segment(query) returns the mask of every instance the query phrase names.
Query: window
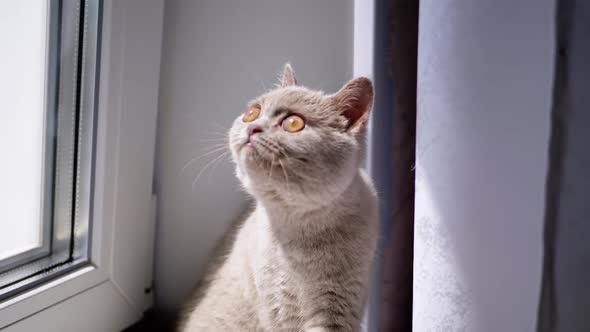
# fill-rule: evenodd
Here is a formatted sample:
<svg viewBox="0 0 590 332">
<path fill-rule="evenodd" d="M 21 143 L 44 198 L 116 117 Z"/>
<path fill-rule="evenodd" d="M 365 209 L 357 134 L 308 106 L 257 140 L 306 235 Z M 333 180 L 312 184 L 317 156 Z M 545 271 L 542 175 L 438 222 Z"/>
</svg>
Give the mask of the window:
<svg viewBox="0 0 590 332">
<path fill-rule="evenodd" d="M 0 152 L 4 157 L 0 167 L 0 209 L 3 213 L 0 229 L 0 300 L 10 297 L 87 262 L 90 225 L 90 199 L 92 174 L 94 101 L 94 73 L 96 66 L 96 36 L 89 35 L 94 29 L 88 29 L 89 17 L 99 13 L 89 13 L 86 1 L 30 0 L 0 1 L 0 44 L 4 45 L 0 57 L 0 120 Z"/>
<path fill-rule="evenodd" d="M 162 0 L 0 0 L 0 178 L 0 284 L 0 331 L 5 332 L 46 330 L 57 331 L 120 331 L 140 319 L 143 311 L 151 305 L 152 255 L 155 214 L 152 189 L 162 25 L 164 8 Z"/>
<path fill-rule="evenodd" d="M 45 79 L 46 11 L 45 4 L 41 2 L 11 2 L 5 1 L 0 3 L 0 40 L 5 50 L 0 55 L 0 72 L 4 73 L 0 79 L 0 98 L 3 111 L 0 115 L 0 151 L 11 158 L 0 164 L 0 183 L 4 184 L 0 189 L 0 209 L 4 215 L 1 226 L 0 239 L 0 271 L 5 270 L 26 253 L 42 248 L 47 241 L 43 236 L 45 232 L 41 214 L 43 167 L 45 106 L 44 105 Z M 16 148 L 14 142 L 18 142 L 20 148 Z M 14 34 L 13 31 L 21 31 L 21 34 Z M 30 23 L 26 23 L 28 18 L 32 19 Z"/>
</svg>

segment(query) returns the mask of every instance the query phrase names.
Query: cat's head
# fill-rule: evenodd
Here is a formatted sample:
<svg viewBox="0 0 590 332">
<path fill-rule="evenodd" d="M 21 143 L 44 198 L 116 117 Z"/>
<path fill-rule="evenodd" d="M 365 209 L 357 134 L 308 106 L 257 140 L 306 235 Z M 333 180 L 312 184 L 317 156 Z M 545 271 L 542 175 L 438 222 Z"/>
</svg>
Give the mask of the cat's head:
<svg viewBox="0 0 590 332">
<path fill-rule="evenodd" d="M 348 82 L 339 92 L 329 95 L 297 85 L 294 73 L 291 66 L 286 64 L 277 88 L 254 99 L 245 108 L 245 112 L 236 119 L 229 133 L 229 144 L 236 167 L 237 176 L 248 191 L 259 199 L 278 201 L 288 204 L 321 204 L 334 198 L 347 188 L 358 171 L 362 157 L 365 130 L 373 97 L 373 89 L 371 81 L 366 78 L 358 78 Z"/>
</svg>

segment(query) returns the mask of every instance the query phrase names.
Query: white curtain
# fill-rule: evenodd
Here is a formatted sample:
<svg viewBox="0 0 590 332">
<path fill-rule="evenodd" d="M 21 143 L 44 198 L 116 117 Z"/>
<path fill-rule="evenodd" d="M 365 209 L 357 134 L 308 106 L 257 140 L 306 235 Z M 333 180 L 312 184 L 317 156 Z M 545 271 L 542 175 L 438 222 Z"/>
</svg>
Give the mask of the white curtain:
<svg viewBox="0 0 590 332">
<path fill-rule="evenodd" d="M 543 232 L 551 102 L 552 98 L 555 1 L 549 0 L 422 0 L 420 4 L 418 78 L 414 279 L 413 331 L 429 331 L 535 331 L 541 281 Z"/>
</svg>

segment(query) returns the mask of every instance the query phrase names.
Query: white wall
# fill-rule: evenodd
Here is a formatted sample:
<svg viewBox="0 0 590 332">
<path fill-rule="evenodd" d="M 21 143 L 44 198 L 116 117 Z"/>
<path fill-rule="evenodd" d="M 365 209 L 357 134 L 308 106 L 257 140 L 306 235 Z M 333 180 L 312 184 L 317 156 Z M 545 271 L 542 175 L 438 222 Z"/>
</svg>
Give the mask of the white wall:
<svg viewBox="0 0 590 332">
<path fill-rule="evenodd" d="M 554 0 L 488 0 L 482 1 L 460 0 L 423 0 L 420 7 L 418 93 L 418 114 L 414 288 L 414 331 L 534 331 L 540 286 L 545 185 L 546 179 L 554 45 Z"/>
<path fill-rule="evenodd" d="M 204 172 L 193 189 L 191 184 L 198 173 L 216 154 L 204 157 L 181 171 L 184 165 L 193 158 L 206 152 L 215 142 L 202 140 L 222 137 L 234 117 L 242 112 L 247 101 L 272 86 L 283 63 L 289 60 L 293 64 L 300 82 L 311 87 L 334 91 L 353 75 L 353 1 L 332 0 L 324 1 L 305 0 L 291 1 L 262 0 L 242 1 L 220 0 L 171 0 L 166 2 L 164 41 L 161 71 L 157 179 L 159 203 L 156 262 L 156 288 L 157 304 L 161 309 L 170 310 L 185 296 L 204 272 L 204 265 L 212 248 L 230 223 L 236 219 L 248 206 L 233 174 L 233 167 L 224 159 L 212 169 Z"/>
</svg>

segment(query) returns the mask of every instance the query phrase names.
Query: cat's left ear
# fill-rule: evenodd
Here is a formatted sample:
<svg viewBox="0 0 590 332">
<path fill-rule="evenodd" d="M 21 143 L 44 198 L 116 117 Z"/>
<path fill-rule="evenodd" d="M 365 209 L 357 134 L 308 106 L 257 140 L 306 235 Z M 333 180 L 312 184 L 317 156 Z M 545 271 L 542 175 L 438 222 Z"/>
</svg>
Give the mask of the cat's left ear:
<svg viewBox="0 0 590 332">
<path fill-rule="evenodd" d="M 350 81 L 339 91 L 335 94 L 333 96 L 337 109 L 348 121 L 346 129 L 349 131 L 357 132 L 365 129 L 369 114 L 372 107 L 373 97 L 373 87 L 372 83 L 368 78 L 360 77 Z"/>
<path fill-rule="evenodd" d="M 283 88 L 288 86 L 297 85 L 297 81 L 292 66 L 288 63 L 287 62 L 284 66 L 283 71 L 279 80 L 279 87 Z"/>
</svg>

